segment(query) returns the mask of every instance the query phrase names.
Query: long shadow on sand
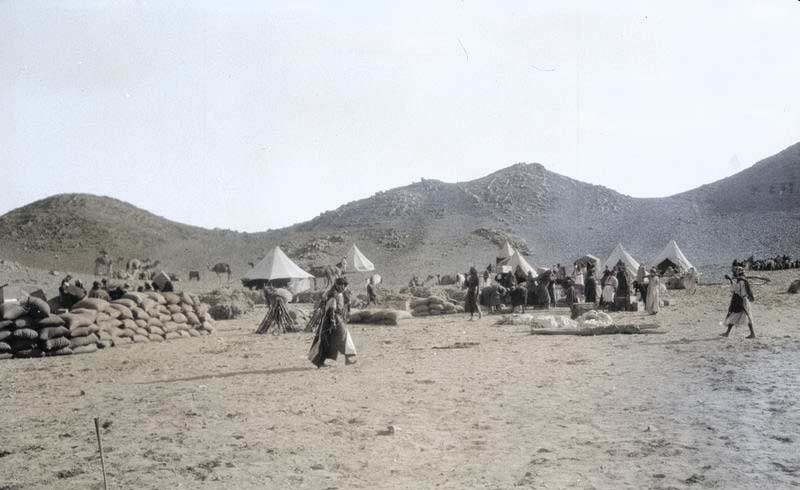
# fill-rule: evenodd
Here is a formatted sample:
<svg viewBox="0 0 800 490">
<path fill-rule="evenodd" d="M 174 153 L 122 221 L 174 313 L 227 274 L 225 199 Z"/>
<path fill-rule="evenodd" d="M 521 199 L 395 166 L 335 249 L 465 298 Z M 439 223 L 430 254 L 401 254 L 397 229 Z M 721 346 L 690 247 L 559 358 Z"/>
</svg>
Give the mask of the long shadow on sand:
<svg viewBox="0 0 800 490">
<path fill-rule="evenodd" d="M 318 369 L 315 367 L 288 367 L 281 368 L 258 370 L 238 371 L 225 373 L 194 376 L 193 377 L 179 378 L 151 381 L 136 383 L 144 385 L 169 383 L 186 382 L 213 379 L 217 379 L 256 374 L 261 375 L 283 374 L 285 373 L 306 371 Z"/>
</svg>

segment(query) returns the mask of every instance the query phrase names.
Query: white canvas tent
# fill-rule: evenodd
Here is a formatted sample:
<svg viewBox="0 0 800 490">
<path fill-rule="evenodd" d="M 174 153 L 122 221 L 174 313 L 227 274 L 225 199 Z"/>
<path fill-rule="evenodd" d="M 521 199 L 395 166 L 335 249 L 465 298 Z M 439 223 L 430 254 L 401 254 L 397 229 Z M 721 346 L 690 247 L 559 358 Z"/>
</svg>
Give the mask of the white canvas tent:
<svg viewBox="0 0 800 490">
<path fill-rule="evenodd" d="M 347 254 L 347 270 L 344 272 L 367 272 L 375 270 L 374 264 L 361 252 L 354 243 L 350 248 Z"/>
<path fill-rule="evenodd" d="M 510 258 L 501 265 L 510 267 L 510 272 L 515 273 L 518 266 L 521 268 L 523 273 L 527 275 L 528 272 L 530 272 L 535 276 L 537 273 L 536 269 L 532 267 L 520 253 L 515 249 Z"/>
<path fill-rule="evenodd" d="M 625 265 L 627 274 L 635 276 L 638 270 L 640 265 L 623 247 L 621 243 L 618 243 L 604 264 L 602 269 L 609 268 L 607 269 L 612 270 L 620 260 Z M 602 270 L 597 272 L 602 273 Z"/>
<path fill-rule="evenodd" d="M 242 282 L 261 282 L 284 281 L 288 282 L 286 287 L 295 293 L 310 289 L 313 276 L 302 269 L 293 262 L 279 247 L 275 247 L 257 264 L 246 274 L 242 278 Z"/>
<path fill-rule="evenodd" d="M 509 241 L 506 241 L 503 246 L 501 246 L 497 256 L 497 261 L 498 263 L 507 259 L 511 258 L 516 251 L 511 245 Z"/>
<path fill-rule="evenodd" d="M 685 272 L 694 267 L 688 260 L 678 246 L 675 240 L 670 240 L 664 249 L 654 258 L 647 263 L 647 267 L 655 267 L 658 269 L 669 265 L 673 265 L 678 268 L 678 272 Z"/>
</svg>

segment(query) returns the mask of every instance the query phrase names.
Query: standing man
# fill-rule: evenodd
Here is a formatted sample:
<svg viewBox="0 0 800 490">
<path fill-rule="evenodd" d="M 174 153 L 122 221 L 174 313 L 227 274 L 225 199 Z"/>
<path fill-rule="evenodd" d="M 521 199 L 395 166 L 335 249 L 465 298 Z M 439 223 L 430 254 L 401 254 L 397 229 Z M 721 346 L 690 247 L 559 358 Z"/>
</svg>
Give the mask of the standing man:
<svg viewBox="0 0 800 490">
<path fill-rule="evenodd" d="M 468 275 L 463 286 L 467 289 L 467 293 L 465 301 L 465 312 L 470 313 L 470 321 L 472 321 L 476 312 L 480 320 L 482 317 L 482 313 L 479 304 L 478 292 L 480 284 L 479 276 L 475 267 L 471 267 Z"/>
<path fill-rule="evenodd" d="M 355 364 L 356 349 L 346 326 L 345 317 L 346 307 L 344 295 L 347 285 L 347 280 L 341 277 L 336 279 L 333 286 L 327 293 L 325 308 L 321 321 L 317 327 L 314 339 L 308 357 L 311 362 L 319 368 L 324 366 L 326 359 L 336 360 L 339 353 L 345 354 L 345 364 Z"/>
<path fill-rule="evenodd" d="M 731 289 L 732 295 L 725 323 L 728 329 L 720 336 L 728 337 L 733 327 L 747 325 L 749 329 L 750 333 L 746 338 L 751 340 L 755 338 L 750 304 L 754 299 L 752 291 L 749 282 L 746 278 L 744 268 L 740 266 L 734 266 L 734 278 L 727 275 L 725 277 L 731 284 Z"/>
<path fill-rule="evenodd" d="M 368 281 L 367 288 L 367 305 L 373 304 L 377 306 L 378 305 L 377 298 L 377 293 L 373 278 L 371 276 Z"/>
</svg>

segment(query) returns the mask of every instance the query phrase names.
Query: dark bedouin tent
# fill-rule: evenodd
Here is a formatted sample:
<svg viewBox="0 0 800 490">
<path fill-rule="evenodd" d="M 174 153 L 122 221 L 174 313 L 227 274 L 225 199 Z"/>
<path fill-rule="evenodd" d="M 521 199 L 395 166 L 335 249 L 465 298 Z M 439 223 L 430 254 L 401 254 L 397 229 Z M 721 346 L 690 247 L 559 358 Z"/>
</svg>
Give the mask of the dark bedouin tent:
<svg viewBox="0 0 800 490">
<path fill-rule="evenodd" d="M 245 287 L 256 287 L 261 288 L 267 285 L 285 288 L 294 293 L 302 292 L 311 288 L 313 276 L 296 265 L 278 246 L 272 250 L 242 278 L 242 282 Z"/>
</svg>

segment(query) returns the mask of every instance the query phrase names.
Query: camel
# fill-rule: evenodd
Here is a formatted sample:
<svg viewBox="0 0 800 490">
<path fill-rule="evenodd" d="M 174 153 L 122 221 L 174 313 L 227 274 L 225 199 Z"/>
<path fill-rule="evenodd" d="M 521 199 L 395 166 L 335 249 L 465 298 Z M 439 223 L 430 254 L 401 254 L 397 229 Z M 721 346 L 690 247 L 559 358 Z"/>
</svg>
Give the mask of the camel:
<svg viewBox="0 0 800 490">
<path fill-rule="evenodd" d="M 216 273 L 219 280 L 221 274 L 227 274 L 228 283 L 231 279 L 231 269 L 228 263 L 216 263 L 213 267 L 209 267 L 209 270 Z"/>
<path fill-rule="evenodd" d="M 103 271 L 105 276 L 113 276 L 113 266 L 114 260 L 104 251 L 99 252 L 101 255 L 96 258 L 94 262 L 94 274 L 97 276 L 101 276 L 100 272 Z"/>
<path fill-rule="evenodd" d="M 341 276 L 341 270 L 338 265 L 312 266 L 310 269 L 311 274 L 315 277 L 315 279 L 321 278 L 325 278 L 325 288 L 331 287 L 335 279 Z"/>
</svg>

